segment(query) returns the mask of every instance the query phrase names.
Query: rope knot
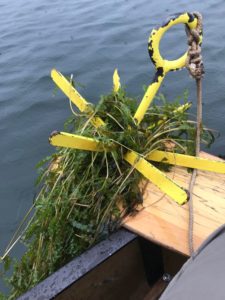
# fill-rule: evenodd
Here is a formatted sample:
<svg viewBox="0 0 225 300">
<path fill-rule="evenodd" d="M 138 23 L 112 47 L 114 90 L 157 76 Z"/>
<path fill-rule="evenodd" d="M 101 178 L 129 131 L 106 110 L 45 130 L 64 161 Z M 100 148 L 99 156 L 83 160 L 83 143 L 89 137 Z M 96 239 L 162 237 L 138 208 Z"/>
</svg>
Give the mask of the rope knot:
<svg viewBox="0 0 225 300">
<path fill-rule="evenodd" d="M 187 25 L 186 28 L 186 32 L 188 39 L 188 45 L 189 45 L 187 58 L 186 62 L 186 66 L 191 76 L 196 79 L 200 79 L 203 77 L 204 71 L 204 67 L 202 59 L 201 50 L 200 40 L 200 36 L 202 33 L 202 17 L 200 13 L 197 12 L 193 13 L 197 18 L 198 20 L 197 24 L 196 29 L 190 29 Z"/>
</svg>

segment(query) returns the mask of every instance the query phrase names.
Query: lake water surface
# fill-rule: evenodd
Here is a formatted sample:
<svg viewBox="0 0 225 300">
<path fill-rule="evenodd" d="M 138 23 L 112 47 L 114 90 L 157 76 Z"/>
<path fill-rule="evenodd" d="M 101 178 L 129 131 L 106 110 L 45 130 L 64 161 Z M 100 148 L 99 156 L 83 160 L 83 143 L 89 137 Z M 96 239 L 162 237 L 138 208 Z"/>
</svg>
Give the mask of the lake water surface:
<svg viewBox="0 0 225 300">
<path fill-rule="evenodd" d="M 35 0 L 31 1 L 19 0 L 13 2 L 0 0 L 0 114 L 0 255 L 13 233 L 34 199 L 36 191 L 34 185 L 36 176 L 35 164 L 54 150 L 48 143 L 49 134 L 54 130 L 61 130 L 65 120 L 70 114 L 69 102 L 63 94 L 58 92 L 54 95 L 54 85 L 50 78 L 50 70 L 55 67 L 65 75 L 74 74 L 75 80 L 84 85 L 80 91 L 88 100 L 96 103 L 100 95 L 109 92 L 112 86 L 112 74 L 115 67 L 119 69 L 122 83 L 126 85 L 128 92 L 135 97 L 143 94 L 142 86 L 149 83 L 155 71 L 147 53 L 147 41 L 151 29 L 165 20 L 167 16 L 180 11 L 200 11 L 204 17 L 204 32 L 203 51 L 206 73 L 203 85 L 204 91 L 204 121 L 209 127 L 220 131 L 221 135 L 209 152 L 216 154 L 225 154 L 225 30 L 225 2 L 221 0 L 190 1 L 126 0 L 93 1 L 89 0 Z M 190 89 L 190 99 L 193 103 L 193 113 L 196 107 L 195 88 L 194 82 L 188 75 L 186 70 L 168 74 L 161 90 L 170 99 L 182 93 L 185 88 Z M 180 56 L 186 48 L 186 39 L 183 26 L 178 26 L 166 35 L 162 43 L 162 53 L 170 59 Z M 20 252 L 19 247 L 15 251 L 15 255 Z"/>
</svg>

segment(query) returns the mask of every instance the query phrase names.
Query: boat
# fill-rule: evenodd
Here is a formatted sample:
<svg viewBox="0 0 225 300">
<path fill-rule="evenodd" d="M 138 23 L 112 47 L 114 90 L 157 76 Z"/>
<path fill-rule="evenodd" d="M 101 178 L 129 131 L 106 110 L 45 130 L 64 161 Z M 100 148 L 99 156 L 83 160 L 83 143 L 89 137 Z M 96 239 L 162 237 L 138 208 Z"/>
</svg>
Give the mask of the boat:
<svg viewBox="0 0 225 300">
<path fill-rule="evenodd" d="M 165 175 L 160 174 L 159 179 L 166 177 L 164 186 L 153 179 L 157 173 L 153 168 L 145 177 L 150 177 L 151 182 L 144 180 L 141 183 L 143 203 L 138 206 L 135 213 L 125 218 L 121 229 L 82 254 L 54 273 L 18 299 L 22 300 L 53 299 L 61 300 L 66 299 L 86 300 L 115 299 L 154 300 L 159 299 L 220 299 L 225 294 L 223 269 L 224 269 L 224 241 L 223 237 L 225 230 L 225 165 L 224 160 L 204 152 L 200 153 L 199 157 L 192 157 L 185 155 L 156 151 L 155 155 L 151 154 L 150 161 L 163 156 L 167 163 L 175 166 Z M 173 62 L 166 61 L 161 58 L 159 51 L 154 51 L 165 31 L 173 25 L 180 23 L 189 24 L 190 28 L 196 27 L 196 18 L 194 14 L 185 13 L 176 15 L 168 20 L 165 24 L 152 33 L 152 38 L 149 47 L 151 57 L 156 66 L 157 73 L 144 100 L 139 107 L 135 118 L 137 122 L 141 121 L 148 105 L 149 105 L 167 72 L 183 66 L 185 55 Z M 82 144 L 84 150 L 99 151 L 99 143 L 89 138 L 75 136 L 72 141 L 70 134 L 54 133 L 49 140 L 52 144 L 58 146 L 71 146 Z M 199 168 L 192 193 L 192 200 L 194 204 L 194 209 L 190 214 L 187 191 L 191 175 L 184 167 L 192 167 Z M 57 78 L 57 82 L 63 82 L 62 86 L 65 93 L 71 96 L 71 89 L 60 73 L 53 70 L 53 77 Z M 140 172 L 145 175 L 146 164 L 138 166 L 129 155 L 124 158 Z M 76 102 L 78 97 L 80 106 L 85 107 L 87 103 L 74 92 Z M 103 120 L 95 118 L 94 126 L 101 126 Z M 190 232 L 193 237 L 193 245 L 190 245 Z M 173 193 L 168 191 L 169 184 L 173 189 Z M 117 75 L 117 82 L 115 86 L 119 87 Z M 220 279 L 216 275 L 217 269 Z M 207 285 L 203 281 L 207 279 Z M 190 252 L 193 247 L 194 253 Z M 193 227 L 189 229 L 192 222 Z"/>
<path fill-rule="evenodd" d="M 135 215 L 130 216 L 124 221 L 123 228 L 95 246 L 76 258 L 19 298 L 19 300 L 38 299 L 46 300 L 53 299 L 62 300 L 66 299 L 87 300 L 113 299 L 156 300 L 160 297 L 173 277 L 177 278 L 180 270 L 186 262 L 191 262 L 188 246 L 188 204 L 180 206 L 159 190 L 152 183 L 148 183 L 143 194 L 144 203 Z M 194 214 L 194 245 L 196 257 L 208 252 L 207 245 L 214 243 L 221 242 L 221 238 L 224 234 L 225 214 L 225 174 L 211 173 L 202 170 L 197 179 L 194 192 L 195 209 Z M 177 166 L 170 172 L 170 176 L 175 177 L 177 181 L 185 186 L 189 181 L 190 173 Z M 202 280 L 198 285 L 204 284 L 204 273 L 201 273 Z M 202 153 L 203 157 L 212 158 L 210 154 Z M 207 256 L 210 263 L 210 255 L 206 254 L 205 262 L 207 267 Z M 186 289 L 194 293 L 188 283 Z M 211 280 L 217 277 L 212 273 Z M 216 284 L 210 289 L 216 290 Z M 202 298 L 186 298 L 190 299 L 204 299 Z M 213 255 L 217 255 L 216 248 Z M 185 289 L 186 280 L 182 288 Z M 183 299 L 174 297 L 169 299 Z M 198 265 L 198 270 L 202 271 Z M 221 159 L 214 157 L 212 159 Z"/>
</svg>

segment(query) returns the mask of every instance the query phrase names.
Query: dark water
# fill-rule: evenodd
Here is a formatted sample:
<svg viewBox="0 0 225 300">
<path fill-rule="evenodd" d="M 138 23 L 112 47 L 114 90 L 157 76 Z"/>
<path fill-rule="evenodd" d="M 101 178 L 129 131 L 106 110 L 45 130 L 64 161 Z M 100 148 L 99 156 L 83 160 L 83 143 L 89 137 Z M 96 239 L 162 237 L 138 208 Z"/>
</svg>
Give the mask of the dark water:
<svg viewBox="0 0 225 300">
<path fill-rule="evenodd" d="M 13 2 L 0 0 L 0 103 L 0 246 L 0 255 L 27 210 L 31 205 L 35 194 L 34 182 L 36 177 L 35 163 L 54 150 L 48 144 L 48 135 L 55 129 L 61 129 L 64 121 L 70 115 L 69 102 L 60 92 L 53 96 L 54 85 L 49 76 L 51 68 L 55 67 L 66 75 L 73 73 L 76 80 L 86 86 L 80 91 L 89 101 L 96 102 L 100 95 L 109 91 L 112 85 L 112 74 L 115 67 L 119 69 L 122 81 L 131 95 L 142 95 L 142 85 L 150 83 L 154 70 L 147 53 L 147 39 L 152 28 L 174 12 L 199 10 L 204 15 L 204 35 L 203 50 L 206 72 L 204 83 L 204 121 L 210 127 L 220 131 L 221 137 L 210 150 L 213 154 L 224 154 L 225 136 L 224 126 L 225 104 L 225 3 L 221 0 L 196 1 L 154 0 L 126 1 L 57 0 L 53 1 L 35 0 L 31 1 L 19 0 Z M 187 87 L 190 91 L 190 98 L 195 103 L 194 83 L 185 70 L 168 75 L 161 90 L 170 98 L 180 94 Z M 167 34 L 162 44 L 162 51 L 169 59 L 178 57 L 187 46 L 183 26 L 178 26 Z"/>
</svg>

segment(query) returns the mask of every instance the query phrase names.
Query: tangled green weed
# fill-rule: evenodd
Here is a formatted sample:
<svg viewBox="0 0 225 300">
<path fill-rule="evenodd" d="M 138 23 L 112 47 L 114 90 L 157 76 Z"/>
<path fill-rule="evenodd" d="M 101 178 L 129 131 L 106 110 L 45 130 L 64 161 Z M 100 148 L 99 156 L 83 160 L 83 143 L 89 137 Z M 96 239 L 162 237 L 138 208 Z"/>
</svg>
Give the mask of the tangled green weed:
<svg viewBox="0 0 225 300">
<path fill-rule="evenodd" d="M 10 294 L 7 299 L 14 299 L 44 279 L 59 268 L 103 238 L 118 227 L 123 217 L 133 211 L 142 200 L 138 184 L 143 177 L 122 158 L 127 150 L 131 149 L 143 156 L 155 149 L 165 150 L 168 142 L 173 143 L 173 150 L 179 153 L 193 154 L 195 147 L 194 139 L 195 135 L 195 122 L 189 120 L 187 111 L 190 105 L 188 103 L 180 109 L 181 101 L 169 102 L 161 95 L 157 105 L 153 105 L 148 111 L 140 125 L 136 126 L 132 117 L 136 111 L 137 101 L 127 96 L 124 90 L 120 89 L 119 93 L 114 93 L 101 97 L 99 104 L 95 107 L 95 115 L 101 117 L 107 125 L 96 129 L 90 122 L 90 117 L 84 114 L 73 115 L 65 124 L 65 130 L 74 133 L 90 137 L 95 137 L 101 140 L 106 146 L 116 145 L 111 152 L 93 152 L 61 148 L 38 164 L 39 175 L 38 182 L 40 189 L 39 193 L 31 209 L 26 216 L 16 234 L 6 250 L 3 260 L 6 273 L 10 265 L 11 260 L 8 254 L 18 241 L 22 242 L 26 247 L 26 251 L 20 260 L 12 262 L 13 270 L 12 275 L 7 279 L 10 286 Z M 204 142 L 210 144 L 213 140 L 213 136 L 208 130 L 203 130 L 202 137 Z M 158 163 L 158 168 L 165 169 L 166 165 Z"/>
</svg>

